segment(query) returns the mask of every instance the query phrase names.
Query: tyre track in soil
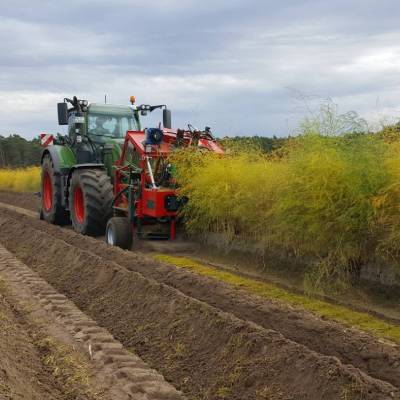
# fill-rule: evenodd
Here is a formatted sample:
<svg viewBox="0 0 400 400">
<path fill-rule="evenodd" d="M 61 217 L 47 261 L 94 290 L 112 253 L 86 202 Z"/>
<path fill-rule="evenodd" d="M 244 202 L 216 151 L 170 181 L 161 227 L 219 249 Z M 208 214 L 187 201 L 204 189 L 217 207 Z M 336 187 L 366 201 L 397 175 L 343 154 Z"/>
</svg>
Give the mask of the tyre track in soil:
<svg viewBox="0 0 400 400">
<path fill-rule="evenodd" d="M 367 333 L 345 327 L 338 323 L 321 319 L 307 312 L 283 305 L 275 301 L 268 301 L 233 288 L 226 284 L 213 279 L 194 274 L 189 271 L 153 261 L 148 258 L 116 248 L 111 248 L 104 243 L 89 237 L 82 238 L 69 230 L 64 230 L 63 239 L 72 245 L 84 249 L 91 250 L 105 259 L 142 274 L 147 277 L 177 289 L 189 296 L 212 305 L 241 319 L 253 322 L 267 329 L 272 329 L 277 331 L 287 338 L 305 346 L 323 355 L 337 357 L 342 363 L 353 365 L 374 378 L 389 382 L 395 386 L 400 388 L 400 349 L 398 345 L 380 340 Z M 0 203 L 0 205 L 12 211 L 21 212 L 30 217 L 37 217 L 37 214 L 31 211 Z"/>
<path fill-rule="evenodd" d="M 9 284 L 14 295 L 22 301 L 29 299 L 29 308 L 40 307 L 47 313 L 46 317 L 60 328 L 68 332 L 74 343 L 89 356 L 95 369 L 95 373 L 101 383 L 101 390 L 107 393 L 106 397 L 115 400 L 184 400 L 183 395 L 165 381 L 163 377 L 156 371 L 150 368 L 137 356 L 127 350 L 106 330 L 98 326 L 94 320 L 88 317 L 63 295 L 58 292 L 49 284 L 4 248 L 0 245 L 0 277 Z"/>
<path fill-rule="evenodd" d="M 67 400 L 67 396 L 63 392 L 62 387 L 43 362 L 43 355 L 39 348 L 37 339 L 38 333 L 37 326 L 19 312 L 20 310 L 16 308 L 14 299 L 10 299 L 8 287 L 4 281 L 0 279 L 0 392 L 0 399 L 5 400 L 17 399 L 22 400 L 41 400 L 45 398 L 48 400 Z"/>
<path fill-rule="evenodd" d="M 337 358 L 324 356 L 286 338 L 279 333 L 226 313 L 186 295 L 170 286 L 166 286 L 104 258 L 103 251 L 109 251 L 109 256 L 118 260 L 122 257 L 129 257 L 131 267 L 140 265 L 146 268 L 158 266 L 171 274 L 174 269 L 105 245 L 100 242 L 10 211 L 1 214 L 0 239 L 9 249 L 27 262 L 45 278 L 111 331 L 124 345 L 133 346 L 144 359 L 157 368 L 171 381 L 192 398 L 220 398 L 241 399 L 250 398 L 303 399 L 336 399 L 341 398 L 374 399 L 400 398 L 399 390 L 393 385 L 373 378 L 350 365 L 344 365 Z M 201 283 L 206 286 L 210 284 L 208 278 Z"/>
</svg>

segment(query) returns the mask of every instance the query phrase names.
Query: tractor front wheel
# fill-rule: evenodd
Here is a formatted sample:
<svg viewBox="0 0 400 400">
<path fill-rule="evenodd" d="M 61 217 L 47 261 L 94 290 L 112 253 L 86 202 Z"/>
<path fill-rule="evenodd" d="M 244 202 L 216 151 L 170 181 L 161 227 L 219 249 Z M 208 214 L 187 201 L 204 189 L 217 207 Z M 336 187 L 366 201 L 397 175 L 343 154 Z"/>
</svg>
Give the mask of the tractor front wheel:
<svg viewBox="0 0 400 400">
<path fill-rule="evenodd" d="M 130 249 L 132 245 L 132 229 L 128 219 L 124 217 L 113 217 L 108 221 L 106 229 L 106 242 L 111 245 L 119 247 L 123 249 Z"/>
<path fill-rule="evenodd" d="M 106 224 L 108 220 L 112 215 L 113 190 L 110 179 L 104 170 L 96 169 L 79 169 L 74 171 L 70 180 L 69 191 L 69 206 L 72 224 L 74 230 L 80 233 L 95 236 L 104 235 Z"/>
<path fill-rule="evenodd" d="M 61 176 L 55 173 L 55 170 L 51 156 L 47 153 L 43 158 L 41 168 L 41 197 L 40 218 L 53 224 L 64 225 L 69 223 L 69 217 L 68 213 L 62 205 L 62 197 Z"/>
</svg>

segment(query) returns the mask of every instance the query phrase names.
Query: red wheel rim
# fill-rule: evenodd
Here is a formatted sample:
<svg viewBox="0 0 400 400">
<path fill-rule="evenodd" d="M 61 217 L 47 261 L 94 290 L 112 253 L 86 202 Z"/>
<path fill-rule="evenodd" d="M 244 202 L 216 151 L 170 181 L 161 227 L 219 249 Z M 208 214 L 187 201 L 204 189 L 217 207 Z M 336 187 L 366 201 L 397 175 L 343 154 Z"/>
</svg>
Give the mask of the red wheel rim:
<svg viewBox="0 0 400 400">
<path fill-rule="evenodd" d="M 84 203 L 84 198 L 82 190 L 80 187 L 76 187 L 74 191 L 74 212 L 76 219 L 79 223 L 83 223 L 84 221 L 85 214 Z"/>
<path fill-rule="evenodd" d="M 43 183 L 42 191 L 43 205 L 45 211 L 50 211 L 52 207 L 53 201 L 53 192 L 51 178 L 47 170 L 44 172 Z"/>
</svg>

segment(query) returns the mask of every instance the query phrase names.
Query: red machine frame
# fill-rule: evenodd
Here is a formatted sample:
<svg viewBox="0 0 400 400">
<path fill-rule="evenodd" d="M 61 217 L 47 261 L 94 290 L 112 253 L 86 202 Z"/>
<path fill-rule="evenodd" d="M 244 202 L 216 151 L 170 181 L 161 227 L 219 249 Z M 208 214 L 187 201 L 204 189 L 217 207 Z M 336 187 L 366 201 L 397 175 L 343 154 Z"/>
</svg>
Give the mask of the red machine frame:
<svg viewBox="0 0 400 400">
<path fill-rule="evenodd" d="M 146 131 L 127 131 L 121 155 L 115 164 L 114 185 L 114 208 L 117 212 L 127 214 L 133 230 L 135 222 L 139 225 L 148 217 L 158 219 L 168 219 L 170 223 L 169 237 L 172 241 L 175 237 L 176 227 L 176 218 L 178 214 L 178 210 L 171 211 L 166 208 L 166 202 L 168 198 L 171 199 L 176 198 L 176 189 L 161 186 L 157 187 L 154 182 L 150 160 L 162 157 L 166 158 L 177 146 L 189 146 L 193 145 L 216 153 L 223 154 L 223 150 L 210 135 L 204 134 L 197 135 L 189 131 L 180 131 L 169 129 L 162 129 L 163 137 L 161 143 L 157 145 L 153 144 L 146 144 Z M 129 166 L 125 162 L 127 153 L 130 149 L 134 150 L 140 157 L 139 167 L 141 171 L 140 174 L 140 187 L 134 189 L 141 194 L 139 198 L 126 194 L 129 184 L 123 182 L 129 173 Z"/>
</svg>

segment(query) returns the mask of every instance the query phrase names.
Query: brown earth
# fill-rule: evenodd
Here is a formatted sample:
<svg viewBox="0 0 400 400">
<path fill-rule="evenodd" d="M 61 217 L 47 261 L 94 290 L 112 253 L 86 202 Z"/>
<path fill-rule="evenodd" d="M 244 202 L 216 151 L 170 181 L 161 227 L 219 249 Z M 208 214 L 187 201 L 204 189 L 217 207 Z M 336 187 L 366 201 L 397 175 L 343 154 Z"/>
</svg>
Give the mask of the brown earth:
<svg viewBox="0 0 400 400">
<path fill-rule="evenodd" d="M 158 253 L 164 253 L 188 256 L 201 262 L 210 264 L 214 267 L 228 271 L 251 279 L 264 280 L 290 291 L 303 294 L 303 275 L 301 266 L 273 256 L 267 260 L 255 257 L 245 251 L 232 251 L 222 250 L 216 246 L 203 246 L 197 242 L 189 241 L 185 238 L 180 238 L 184 240 L 166 241 L 150 241 L 146 240 L 136 241 L 133 247 L 133 251 L 147 254 Z M 369 282 L 363 281 L 355 285 L 345 293 L 337 295 L 328 295 L 320 296 L 321 300 L 332 302 L 357 311 L 368 313 L 380 319 L 385 320 L 391 323 L 400 324 L 400 309 L 398 305 L 398 290 L 394 287 L 382 286 Z M 0 191 L 0 202 L 19 207 L 34 213 L 32 216 L 36 217 L 40 203 L 40 197 L 34 193 L 17 193 Z"/>
<path fill-rule="evenodd" d="M 373 337 L 315 317 L 302 311 L 247 295 L 224 284 L 158 263 L 144 257 L 107 246 L 103 243 L 10 211 L 0 211 L 0 242 L 76 303 L 84 311 L 108 329 L 126 346 L 131 347 L 146 361 L 189 397 L 195 399 L 378 399 L 399 398 L 399 352 L 397 348 L 380 343 Z"/>
<path fill-rule="evenodd" d="M 296 309 L 275 301 L 268 301 L 233 288 L 228 285 L 213 279 L 196 275 L 186 270 L 155 262 L 151 259 L 131 252 L 126 252 L 116 248 L 112 248 L 97 240 L 79 235 L 53 226 L 45 226 L 46 231 L 52 234 L 62 235 L 62 239 L 68 243 L 84 250 L 89 250 L 105 259 L 119 264 L 130 270 L 139 272 L 144 276 L 178 289 L 183 293 L 232 314 L 241 319 L 253 322 L 267 329 L 273 329 L 281 333 L 287 338 L 305 346 L 321 354 L 339 358 L 342 363 L 355 366 L 372 377 L 389 382 L 400 388 L 400 352 L 398 346 L 383 343 L 370 335 L 356 330 L 347 328 L 338 323 L 324 320 L 302 310 Z M 36 226 L 43 230 L 43 224 L 38 221 L 31 221 Z"/>
<path fill-rule="evenodd" d="M 33 193 L 22 193 L 14 192 L 0 191 L 0 202 L 2 202 L 36 212 L 38 212 L 40 204 L 40 198 L 37 194 Z"/>
<path fill-rule="evenodd" d="M 0 399 L 5 400 L 17 399 L 36 400 L 47 399 L 51 400 L 56 399 L 65 399 L 55 379 L 43 363 L 41 353 L 32 336 L 32 325 L 26 322 L 5 296 L 5 286 L 4 282 L 0 282 L 0 390 Z"/>
<path fill-rule="evenodd" d="M 57 386 L 54 390 L 56 396 L 59 388 L 61 399 L 92 400 L 183 400 L 182 396 L 155 371 L 151 369 L 137 356 L 123 347 L 108 331 L 98 326 L 94 321 L 78 310 L 76 306 L 0 245 L 0 278 L 3 285 L 0 288 L 1 299 L 5 299 L 18 319 L 17 323 L 10 320 L 5 325 L 6 341 L 0 340 L 0 346 L 11 344 L 24 332 L 23 328 L 29 327 L 29 336 L 34 346 L 39 351 L 41 364 Z M 18 356 L 20 349 L 12 346 L 13 353 L 8 357 L 8 348 L 4 351 L 5 355 L 4 370 L 7 377 L 15 377 L 13 364 L 18 363 L 22 364 L 21 373 L 22 381 L 34 382 L 38 380 L 30 377 L 25 368 L 31 366 L 34 372 L 40 371 L 37 365 L 29 360 Z M 15 380 L 11 379 L 11 385 L 5 384 L 0 386 L 12 399 L 53 398 L 49 397 L 36 396 L 28 385 L 23 385 L 15 390 Z"/>
</svg>

